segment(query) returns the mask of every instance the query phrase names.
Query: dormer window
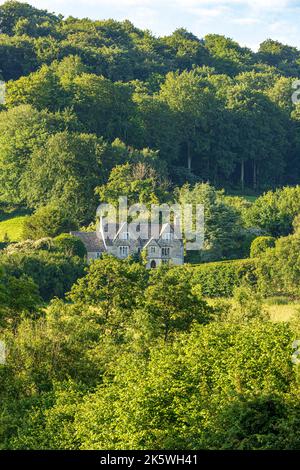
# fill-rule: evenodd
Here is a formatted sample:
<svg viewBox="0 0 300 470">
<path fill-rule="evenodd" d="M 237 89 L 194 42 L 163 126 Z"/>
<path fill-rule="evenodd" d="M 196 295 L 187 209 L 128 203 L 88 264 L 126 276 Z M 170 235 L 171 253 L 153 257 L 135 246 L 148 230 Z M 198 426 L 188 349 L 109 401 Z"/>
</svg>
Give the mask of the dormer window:
<svg viewBox="0 0 300 470">
<path fill-rule="evenodd" d="M 120 235 L 120 239 L 123 240 L 129 240 L 129 233 L 127 232 L 122 232 Z"/>
<path fill-rule="evenodd" d="M 167 241 L 171 241 L 172 240 L 172 236 L 173 234 L 169 232 L 167 232 L 163 234 L 162 238 Z"/>
<path fill-rule="evenodd" d="M 155 254 L 156 252 L 156 247 L 154 246 L 150 246 L 150 250 L 149 248 L 150 254 Z"/>
</svg>

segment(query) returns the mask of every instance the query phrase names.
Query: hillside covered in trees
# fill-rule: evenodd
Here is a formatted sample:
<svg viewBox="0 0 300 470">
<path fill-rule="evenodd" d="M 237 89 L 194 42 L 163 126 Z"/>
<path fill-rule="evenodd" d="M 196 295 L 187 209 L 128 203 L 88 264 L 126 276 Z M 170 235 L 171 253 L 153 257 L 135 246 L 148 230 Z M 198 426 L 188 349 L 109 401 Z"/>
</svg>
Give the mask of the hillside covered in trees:
<svg viewBox="0 0 300 470">
<path fill-rule="evenodd" d="M 9 1 L 0 7 L 0 76 L 6 83 L 6 102 L 0 115 L 0 197 L 2 201 L 35 207 L 51 200 L 53 193 L 71 201 L 74 192 L 85 193 L 92 204 L 96 184 L 105 183 L 112 168 L 130 160 L 146 160 L 176 186 L 186 182 L 207 181 L 216 186 L 240 190 L 246 188 L 260 190 L 299 182 L 300 110 L 291 102 L 292 84 L 300 75 L 300 50 L 269 39 L 263 42 L 256 53 L 225 37 L 211 34 L 201 39 L 181 28 L 171 35 L 157 38 L 148 31 L 141 31 L 128 21 L 118 22 L 113 20 L 97 21 L 57 16 L 23 3 Z M 54 180 L 53 176 L 59 174 L 64 181 Z"/>
<path fill-rule="evenodd" d="M 298 341 L 300 337 L 300 105 L 292 104 L 293 82 L 300 77 L 300 50 L 268 39 L 256 53 L 225 37 L 212 34 L 200 39 L 182 28 L 160 39 L 126 21 L 66 18 L 11 0 L 0 6 L 0 77 L 6 84 L 6 99 L 0 113 L 0 450 L 172 449 L 211 450 L 300 449 L 300 386 Z M 148 271 L 143 257 L 121 259 L 104 254 L 88 266 L 85 246 L 69 230 L 95 231 L 95 211 L 100 202 L 117 203 L 119 196 L 128 196 L 128 203 L 192 203 L 204 205 L 205 241 L 201 251 L 186 253 L 185 266 L 166 264 Z M 273 310 L 289 307 L 289 317 L 277 318 Z M 252 199 L 235 195 L 251 191 Z"/>
</svg>

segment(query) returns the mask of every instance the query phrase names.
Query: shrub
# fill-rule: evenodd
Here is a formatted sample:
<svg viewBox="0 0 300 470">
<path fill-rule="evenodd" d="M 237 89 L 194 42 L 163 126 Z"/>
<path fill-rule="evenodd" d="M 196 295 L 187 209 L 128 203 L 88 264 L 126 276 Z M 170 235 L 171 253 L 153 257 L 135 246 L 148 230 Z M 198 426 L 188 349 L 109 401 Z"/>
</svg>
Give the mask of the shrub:
<svg viewBox="0 0 300 470">
<path fill-rule="evenodd" d="M 245 259 L 243 260 L 237 260 L 209 263 L 190 267 L 193 271 L 193 284 L 201 284 L 203 296 L 210 297 L 231 297 L 235 288 L 240 286 L 244 281 L 254 286 L 256 283 L 256 261 L 253 259 Z"/>
<path fill-rule="evenodd" d="M 81 240 L 77 237 L 67 234 L 61 234 L 54 239 L 54 245 L 57 249 L 70 256 L 79 256 L 80 258 L 84 258 L 87 254 L 87 252 L 85 246 Z"/>
<path fill-rule="evenodd" d="M 42 250 L 29 253 L 18 252 L 10 254 L 3 254 L 0 258 L 0 265 L 4 268 L 8 275 L 19 277 L 24 274 L 32 278 L 39 288 L 39 292 L 44 301 L 48 301 L 54 297 L 63 297 L 66 292 L 69 291 L 76 280 L 84 275 L 84 270 L 85 266 L 83 262 L 80 258 L 67 256 L 61 253 L 49 252 Z"/>
<path fill-rule="evenodd" d="M 300 293 L 300 287 L 299 289 L 300 279 L 300 233 L 281 238 L 276 241 L 275 248 L 268 250 L 259 257 L 257 261 L 257 267 L 258 285 L 263 294 L 270 296 L 271 295 L 290 295 L 299 297 Z"/>
<path fill-rule="evenodd" d="M 5 253 L 9 254 L 18 253 L 28 253 L 41 250 L 49 251 L 53 251 L 53 242 L 51 238 L 47 237 L 48 238 L 44 238 L 37 240 L 29 240 L 29 239 L 16 243 L 12 243 L 7 246 L 5 250 Z"/>
<path fill-rule="evenodd" d="M 23 239 L 37 240 L 46 237 L 54 237 L 60 234 L 71 230 L 75 230 L 78 228 L 76 223 L 69 214 L 66 214 L 65 210 L 55 205 L 49 204 L 49 205 L 41 207 L 32 215 L 25 220 L 23 228 Z"/>
<path fill-rule="evenodd" d="M 268 236 L 261 236 L 254 239 L 251 245 L 250 252 L 250 254 L 251 258 L 255 258 L 260 256 L 263 253 L 269 248 L 274 248 L 276 239 L 274 237 Z"/>
<path fill-rule="evenodd" d="M 300 186 L 294 187 L 286 187 L 278 189 L 275 191 L 270 191 L 259 197 L 247 212 L 247 223 L 262 230 L 263 232 L 276 237 L 281 236 L 285 236 L 292 232 L 293 228 L 293 221 L 300 211 Z"/>
</svg>

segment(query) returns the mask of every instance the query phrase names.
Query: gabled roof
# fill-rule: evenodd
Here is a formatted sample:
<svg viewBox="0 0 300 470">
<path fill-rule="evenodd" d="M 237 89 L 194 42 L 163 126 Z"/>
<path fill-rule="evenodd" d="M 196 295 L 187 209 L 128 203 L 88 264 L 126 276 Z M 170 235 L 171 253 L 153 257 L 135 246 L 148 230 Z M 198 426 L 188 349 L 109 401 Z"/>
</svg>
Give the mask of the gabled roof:
<svg viewBox="0 0 300 470">
<path fill-rule="evenodd" d="M 98 238 L 97 233 L 95 232 L 75 232 L 71 231 L 70 234 L 79 238 L 84 244 L 86 248 L 87 252 L 101 252 L 105 251 L 105 247 L 102 240 Z"/>
<path fill-rule="evenodd" d="M 160 245 L 157 238 L 153 237 L 151 237 L 148 242 L 144 245 L 144 248 L 146 248 L 150 246 L 156 246 L 160 248 Z"/>
<path fill-rule="evenodd" d="M 113 240 L 115 241 L 119 237 L 121 233 L 126 233 L 128 230 L 128 226 L 127 222 L 123 222 L 119 227 L 119 229 L 118 229 L 116 234 Z"/>
<path fill-rule="evenodd" d="M 164 232 L 169 231 L 170 233 L 174 233 L 174 225 L 170 223 L 158 224 L 152 224 L 149 222 L 141 222 L 136 224 L 141 226 L 140 227 L 141 236 L 137 238 L 140 238 L 146 242 L 147 242 L 151 239 L 159 240 Z M 100 222 L 99 232 L 101 235 L 103 243 L 108 246 L 112 245 L 114 241 L 118 239 L 122 233 L 128 232 L 130 227 L 127 222 L 123 222 L 120 224 L 106 223 L 104 224 Z M 146 237 L 141 234 L 146 233 Z M 111 233 L 110 237 L 106 236 Z M 139 233 L 137 230 L 137 235 Z"/>
</svg>

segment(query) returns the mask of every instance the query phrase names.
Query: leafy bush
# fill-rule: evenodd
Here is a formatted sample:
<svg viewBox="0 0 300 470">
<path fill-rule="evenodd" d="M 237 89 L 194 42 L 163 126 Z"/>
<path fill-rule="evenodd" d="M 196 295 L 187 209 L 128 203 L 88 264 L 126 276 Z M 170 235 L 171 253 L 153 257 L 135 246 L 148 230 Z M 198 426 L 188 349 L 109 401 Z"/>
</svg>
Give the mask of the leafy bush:
<svg viewBox="0 0 300 470">
<path fill-rule="evenodd" d="M 191 267 L 193 274 L 193 284 L 201 284 L 203 295 L 207 297 L 231 297 L 235 288 L 240 286 L 245 280 L 251 285 L 256 285 L 256 261 L 253 259 L 246 259 L 244 260 L 237 260 L 209 263 L 203 264 Z"/>
<path fill-rule="evenodd" d="M 274 295 L 279 294 L 296 296 L 300 296 L 300 236 L 298 232 L 297 234 L 281 238 L 276 241 L 275 248 L 267 250 L 264 254 L 261 255 L 257 261 L 257 266 L 258 286 L 265 295 Z"/>
<path fill-rule="evenodd" d="M 46 237 L 54 237 L 60 234 L 71 230 L 75 230 L 78 228 L 76 223 L 69 214 L 66 213 L 64 209 L 52 204 L 40 208 L 32 215 L 25 220 L 23 228 L 23 239 L 37 240 Z"/>
<path fill-rule="evenodd" d="M 267 192 L 256 200 L 248 212 L 248 224 L 261 229 L 267 234 L 277 237 L 280 236 L 285 236 L 292 232 L 294 219 L 300 212 L 300 186 L 294 187 L 287 187 Z"/>
<path fill-rule="evenodd" d="M 263 253 L 269 248 L 274 248 L 276 239 L 273 237 L 261 236 L 254 239 L 251 245 L 250 252 L 250 254 L 251 258 L 255 258 L 262 254 Z"/>
<path fill-rule="evenodd" d="M 54 246 L 61 251 L 67 255 L 72 256 L 79 256 L 80 258 L 84 258 L 87 254 L 87 252 L 85 246 L 81 240 L 77 237 L 67 234 L 62 234 L 60 235 L 54 239 Z"/>
<path fill-rule="evenodd" d="M 39 292 L 44 301 L 48 301 L 54 297 L 63 297 L 65 293 L 71 289 L 71 287 L 77 279 L 83 276 L 85 265 L 79 257 L 73 257 L 67 256 L 61 253 L 49 252 L 43 250 L 35 252 L 27 253 L 18 252 L 11 254 L 3 254 L 0 258 L 0 263 L 4 268 L 7 273 L 13 276 L 19 277 L 24 274 L 32 278 L 39 288 Z"/>
</svg>

